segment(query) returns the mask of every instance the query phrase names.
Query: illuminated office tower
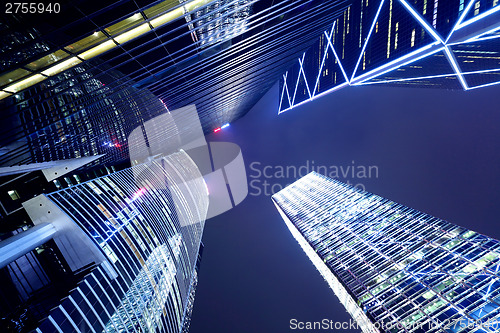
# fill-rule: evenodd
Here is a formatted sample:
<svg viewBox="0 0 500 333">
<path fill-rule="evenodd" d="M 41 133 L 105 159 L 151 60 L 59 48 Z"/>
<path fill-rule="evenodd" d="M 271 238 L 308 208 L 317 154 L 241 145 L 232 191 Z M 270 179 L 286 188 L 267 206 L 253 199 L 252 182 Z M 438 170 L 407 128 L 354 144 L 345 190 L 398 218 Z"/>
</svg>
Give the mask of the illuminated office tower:
<svg viewBox="0 0 500 333">
<path fill-rule="evenodd" d="M 116 90 L 119 81 L 127 78 L 119 72 L 108 69 L 107 73 L 98 75 L 85 63 L 77 68 L 68 70 L 55 79 L 48 79 L 40 86 L 16 95 L 14 102 L 3 109 L 4 121 L 0 126 L 1 131 L 0 138 L 2 149 L 0 156 L 0 165 L 5 166 L 43 162 L 91 156 L 104 155 L 98 161 L 87 166 L 111 166 L 128 160 L 128 146 L 127 137 L 133 129 L 150 119 L 167 111 L 159 99 L 145 89 L 139 90 L 126 83 Z M 65 79 L 70 80 L 71 85 L 60 92 L 54 92 L 51 88 L 60 84 Z M 38 99 L 40 103 L 25 101 L 32 98 Z M 83 77 L 78 76 L 86 71 Z"/>
<path fill-rule="evenodd" d="M 364 332 L 498 332 L 498 321 L 500 317 L 500 283 L 498 273 L 500 266 L 500 243 L 496 240 L 396 203 L 313 172 L 307 175 L 274 195 L 272 199 L 290 231 L 348 311 Z"/>
<path fill-rule="evenodd" d="M 453 0 L 447 1 L 431 0 L 356 0 L 336 19 L 331 21 L 331 25 L 308 51 L 304 52 L 290 69 L 281 78 L 280 112 L 284 112 L 298 105 L 322 95 L 348 86 L 381 84 L 404 87 L 422 87 L 467 90 L 493 85 L 500 83 L 500 7 L 498 1 L 484 0 Z"/>
<path fill-rule="evenodd" d="M 177 109 L 195 103 L 205 134 L 243 116 L 274 85 L 281 75 L 303 51 L 307 49 L 330 23 L 346 7 L 346 1 L 308 0 L 162 0 L 78 1 L 63 0 L 58 2 L 57 11 L 32 14 L 17 10 L 0 18 L 0 113 L 9 115 L 9 119 L 1 124 L 10 133 L 0 136 L 0 164 L 9 166 L 25 162 L 32 149 L 44 149 L 43 154 L 59 159 L 107 149 L 106 156 L 121 156 L 125 144 L 120 131 L 109 122 L 93 124 L 93 133 L 80 138 L 65 127 L 84 127 L 102 112 L 107 120 L 115 116 L 140 123 L 166 109 Z"/>
<path fill-rule="evenodd" d="M 208 190 L 196 165 L 184 151 L 179 152 L 45 195 L 41 195 L 22 203 L 31 220 L 21 232 L 1 242 L 0 297 L 0 331 L 5 332 L 149 332 L 185 332 L 189 325 L 199 262 L 201 239 L 208 206 Z"/>
</svg>

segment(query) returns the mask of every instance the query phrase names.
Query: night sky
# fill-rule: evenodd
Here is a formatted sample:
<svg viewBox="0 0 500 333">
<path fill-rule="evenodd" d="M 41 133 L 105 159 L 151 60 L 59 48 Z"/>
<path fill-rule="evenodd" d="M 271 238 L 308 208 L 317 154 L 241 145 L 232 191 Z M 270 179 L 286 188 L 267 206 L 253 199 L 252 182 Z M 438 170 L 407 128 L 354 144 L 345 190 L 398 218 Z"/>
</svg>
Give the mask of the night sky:
<svg viewBox="0 0 500 333">
<path fill-rule="evenodd" d="M 336 169 L 340 173 L 338 179 L 363 186 L 370 192 L 500 240 L 500 193 L 498 189 L 500 184 L 500 87 L 491 87 L 466 92 L 412 88 L 374 87 L 351 87 L 335 92 L 277 116 L 278 90 L 277 84 L 248 114 L 221 132 L 209 136 L 208 140 L 231 141 L 241 146 L 251 191 L 244 202 L 229 212 L 207 221 L 203 238 L 205 244 L 191 325 L 190 333 L 225 332 L 279 333 L 301 331 L 290 329 L 290 320 L 349 322 L 350 317 L 291 235 L 271 201 L 270 196 L 264 193 L 264 180 L 276 189 L 295 180 L 292 170 L 304 166 L 301 170 L 304 176 L 307 165 L 325 166 L 329 172 Z M 280 166 L 290 169 L 290 178 L 280 178 Z M 357 172 L 372 165 L 372 175 Z M 259 174 L 267 166 L 267 178 Z M 356 330 L 342 330 L 339 332 L 360 332 Z M 341 170 L 350 174 L 344 179 Z M 352 166 L 356 172 L 352 178 Z"/>
</svg>

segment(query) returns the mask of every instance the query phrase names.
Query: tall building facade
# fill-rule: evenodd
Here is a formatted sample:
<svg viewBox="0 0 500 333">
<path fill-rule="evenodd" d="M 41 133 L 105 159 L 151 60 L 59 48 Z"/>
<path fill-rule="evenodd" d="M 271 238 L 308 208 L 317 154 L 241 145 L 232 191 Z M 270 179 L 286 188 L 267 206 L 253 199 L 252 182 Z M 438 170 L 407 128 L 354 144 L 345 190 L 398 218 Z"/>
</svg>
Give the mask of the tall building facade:
<svg viewBox="0 0 500 333">
<path fill-rule="evenodd" d="M 1 330 L 7 332 L 182 332 L 188 330 L 201 252 L 201 239 L 208 206 L 208 189 L 196 165 L 186 152 L 179 152 L 128 168 L 44 195 L 39 195 L 22 204 L 30 219 L 23 230 L 1 242 L 0 296 Z"/>
<path fill-rule="evenodd" d="M 361 0 L 353 2 L 337 19 L 331 21 L 330 26 L 309 50 L 302 54 L 291 68 L 282 76 L 279 112 L 283 112 L 322 95 L 348 86 L 381 84 L 404 87 L 421 87 L 470 90 L 500 83 L 500 9 L 499 2 L 494 0 L 461 0 L 439 1 L 418 0 L 414 1 L 402 0 Z"/>
<path fill-rule="evenodd" d="M 496 240 L 364 191 L 312 172 L 274 195 L 272 199 L 290 231 L 348 311 L 364 332 L 498 332 L 500 328 L 500 283 L 499 279 L 500 257 L 500 242 Z"/>
<path fill-rule="evenodd" d="M 126 119 L 140 123 L 166 110 L 196 104 L 205 134 L 243 116 L 268 90 L 301 53 L 308 48 L 329 24 L 345 7 L 346 1 L 272 0 L 253 1 L 245 0 L 122 0 L 111 3 L 95 1 L 90 2 L 61 0 L 56 11 L 40 6 L 34 14 L 15 9 L 0 18 L 0 112 L 9 116 L 3 124 L 0 140 L 0 163 L 7 166 L 26 162 L 32 149 L 37 150 L 35 157 L 40 160 L 40 155 L 56 158 L 89 154 L 106 149 L 106 156 L 122 156 L 126 144 L 116 122 Z M 74 130 L 82 127 L 82 136 L 66 132 Z M 103 121 L 91 118 L 101 112 Z"/>
</svg>

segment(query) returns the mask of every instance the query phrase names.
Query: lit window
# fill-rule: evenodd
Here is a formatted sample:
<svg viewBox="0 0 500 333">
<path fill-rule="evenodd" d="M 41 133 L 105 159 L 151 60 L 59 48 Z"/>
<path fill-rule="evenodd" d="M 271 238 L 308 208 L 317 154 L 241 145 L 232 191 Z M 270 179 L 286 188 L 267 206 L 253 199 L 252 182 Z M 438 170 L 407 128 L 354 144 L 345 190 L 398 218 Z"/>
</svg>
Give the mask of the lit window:
<svg viewBox="0 0 500 333">
<path fill-rule="evenodd" d="M 130 17 L 123 20 L 119 22 L 104 29 L 107 32 L 111 35 L 115 35 L 132 27 L 143 21 L 144 21 L 144 19 L 140 13 L 136 13 Z"/>
<path fill-rule="evenodd" d="M 73 176 L 77 182 L 77 183 L 81 183 L 81 178 L 77 175 L 73 175 Z"/>
<path fill-rule="evenodd" d="M 433 19 L 433 26 L 435 29 L 437 25 L 437 21 L 438 5 L 438 0 L 435 0 L 434 2 Z"/>
<path fill-rule="evenodd" d="M 73 184 L 70 178 L 68 177 L 64 177 L 64 179 L 68 185 L 68 186 L 72 186 Z"/>
<path fill-rule="evenodd" d="M 0 86 L 3 86 L 20 78 L 28 75 L 30 72 L 24 69 L 20 68 L 0 76 Z"/>
<path fill-rule="evenodd" d="M 165 12 L 174 7 L 177 3 L 169 0 L 167 0 L 149 8 L 144 10 L 145 15 L 149 18 L 151 18 L 157 15 Z"/>
<path fill-rule="evenodd" d="M 32 70 L 37 70 L 45 67 L 69 56 L 70 55 L 66 52 L 62 50 L 58 50 L 46 56 L 34 61 L 24 66 Z"/>
<path fill-rule="evenodd" d="M 83 61 L 79 60 L 76 56 L 71 58 L 63 61 L 43 71 L 42 74 L 46 75 L 47 76 L 52 76 L 57 74 L 82 62 Z"/>
<path fill-rule="evenodd" d="M 126 42 L 148 32 L 148 31 L 152 29 L 150 28 L 149 24 L 146 23 L 136 28 L 130 30 L 114 38 L 117 42 L 121 44 Z"/>
<path fill-rule="evenodd" d="M 102 32 L 98 31 L 91 34 L 91 35 L 65 47 L 65 49 L 71 52 L 75 53 L 94 45 L 98 43 L 107 38 Z"/>
<path fill-rule="evenodd" d="M 79 57 L 85 60 L 87 60 L 107 51 L 117 46 L 115 42 L 113 40 L 109 40 L 96 46 L 80 54 Z"/>
<path fill-rule="evenodd" d="M 5 88 L 4 91 L 12 93 L 16 93 L 45 79 L 44 75 L 36 74 L 17 82 Z"/>
<path fill-rule="evenodd" d="M 0 91 L 0 100 L 7 97 L 12 95 L 13 94 L 4 91 Z"/>
<path fill-rule="evenodd" d="M 10 196 L 12 200 L 16 200 L 20 199 L 20 197 L 17 191 L 15 190 L 10 190 L 9 192 L 8 190 L 8 195 Z"/>
</svg>

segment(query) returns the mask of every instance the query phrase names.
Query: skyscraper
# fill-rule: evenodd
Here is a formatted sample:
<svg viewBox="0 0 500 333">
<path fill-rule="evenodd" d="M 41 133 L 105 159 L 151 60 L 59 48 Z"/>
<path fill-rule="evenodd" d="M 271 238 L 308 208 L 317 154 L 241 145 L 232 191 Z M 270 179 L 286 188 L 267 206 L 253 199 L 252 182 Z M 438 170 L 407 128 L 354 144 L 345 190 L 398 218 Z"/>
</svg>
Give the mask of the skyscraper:
<svg viewBox="0 0 500 333">
<path fill-rule="evenodd" d="M 28 225 L 17 234 L 1 242 L 0 253 L 2 261 L 0 297 L 1 331 L 24 332 L 32 331 L 43 332 L 180 332 L 188 328 L 197 278 L 202 233 L 208 206 L 208 191 L 196 165 L 184 151 L 129 168 L 45 195 L 40 195 L 23 203 L 33 225 Z"/>
<path fill-rule="evenodd" d="M 175 109 L 195 103 L 205 134 L 244 115 L 268 90 L 301 52 L 308 48 L 345 6 L 346 1 L 297 1 L 201 0 L 179 1 L 163 0 L 117 1 L 113 3 L 63 0 L 56 10 L 38 6 L 36 14 L 13 8 L 0 21 L 0 109 L 6 119 L 1 124 L 0 149 L 0 166 L 46 160 L 105 153 L 107 158 L 124 156 L 126 131 L 168 109 Z M 123 124 L 123 119 L 130 119 L 131 124 Z"/>
<path fill-rule="evenodd" d="M 500 242 L 496 240 L 369 193 L 357 189 L 313 172 L 307 175 L 274 195 L 272 199 L 290 231 L 348 311 L 364 332 L 498 332 L 500 315 L 500 283 L 498 274 L 500 266 Z"/>
<path fill-rule="evenodd" d="M 336 19 L 331 21 L 330 26 L 309 50 L 303 53 L 296 62 L 281 78 L 280 113 L 322 95 L 348 86 L 381 84 L 404 87 L 418 87 L 471 90 L 500 83 L 500 68 L 498 63 L 500 52 L 500 7 L 498 1 L 478 0 L 429 1 L 425 0 L 411 1 L 403 0 L 356 0 Z"/>
</svg>

